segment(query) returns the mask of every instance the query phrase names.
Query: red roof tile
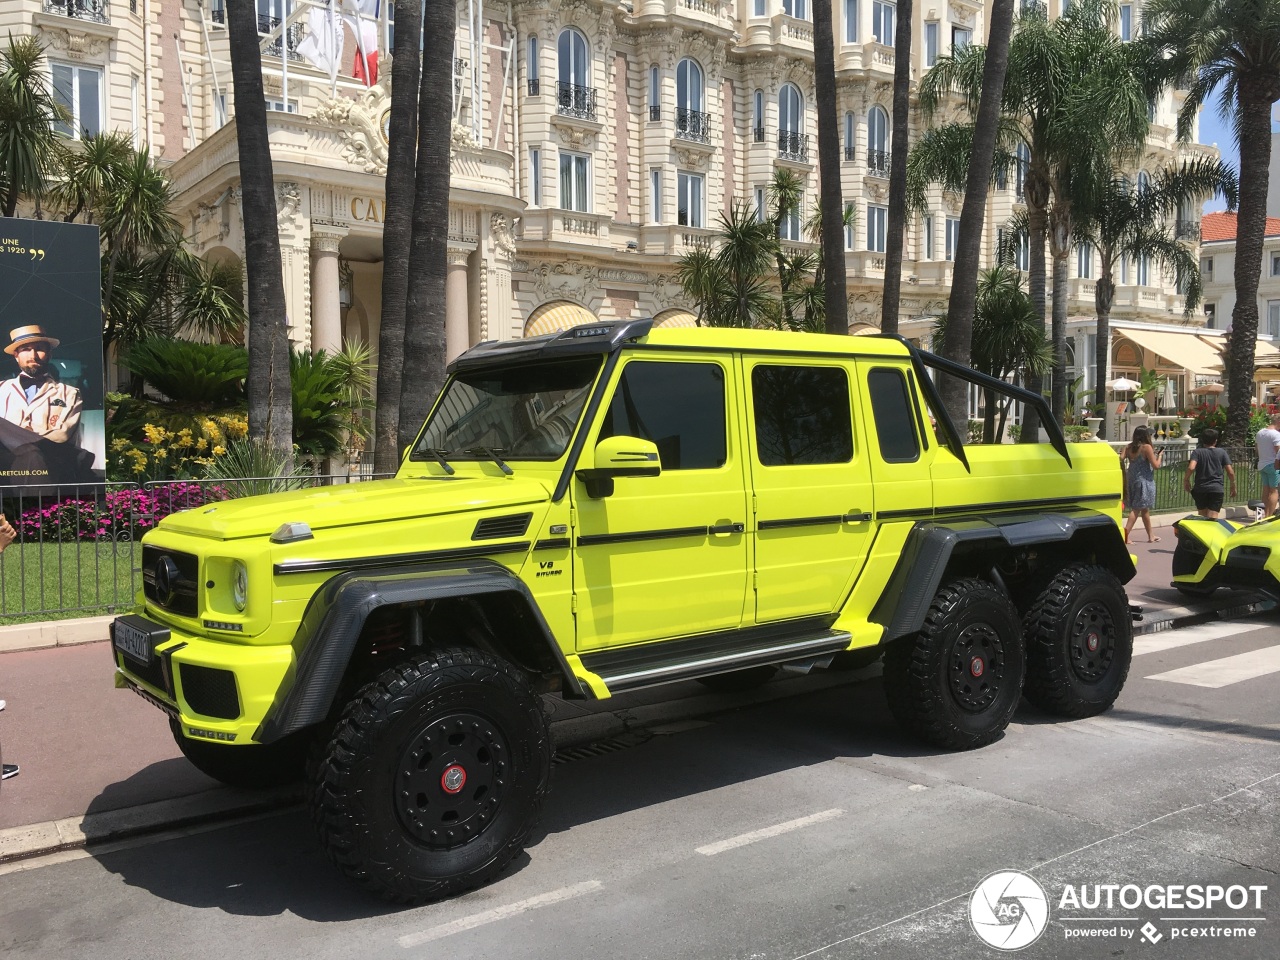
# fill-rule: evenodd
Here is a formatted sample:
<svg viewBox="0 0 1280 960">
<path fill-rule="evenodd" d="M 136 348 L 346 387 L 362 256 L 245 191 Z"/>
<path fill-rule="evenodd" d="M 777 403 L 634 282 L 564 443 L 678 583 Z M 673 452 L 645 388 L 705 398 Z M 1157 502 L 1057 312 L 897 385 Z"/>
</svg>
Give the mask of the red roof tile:
<svg viewBox="0 0 1280 960">
<path fill-rule="evenodd" d="M 1227 241 L 1234 240 L 1236 236 L 1237 225 L 1236 220 L 1237 214 L 1233 212 L 1216 212 L 1204 214 L 1201 225 L 1201 242 Z M 1280 236 L 1280 218 L 1274 217 L 1267 217 L 1265 236 Z"/>
</svg>

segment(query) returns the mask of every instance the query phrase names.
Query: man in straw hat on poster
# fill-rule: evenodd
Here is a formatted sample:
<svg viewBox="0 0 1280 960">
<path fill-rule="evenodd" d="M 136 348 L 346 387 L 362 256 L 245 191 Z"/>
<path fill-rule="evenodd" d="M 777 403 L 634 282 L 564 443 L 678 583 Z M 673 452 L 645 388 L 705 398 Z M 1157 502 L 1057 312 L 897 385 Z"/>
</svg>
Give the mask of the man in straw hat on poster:
<svg viewBox="0 0 1280 960">
<path fill-rule="evenodd" d="M 0 485 L 52 484 L 78 481 L 79 427 L 82 410 L 82 400 L 79 390 L 60 381 L 51 361 L 52 352 L 61 343 L 37 323 L 14 328 L 4 352 L 15 359 L 19 370 L 18 375 L 0 383 Z"/>
</svg>

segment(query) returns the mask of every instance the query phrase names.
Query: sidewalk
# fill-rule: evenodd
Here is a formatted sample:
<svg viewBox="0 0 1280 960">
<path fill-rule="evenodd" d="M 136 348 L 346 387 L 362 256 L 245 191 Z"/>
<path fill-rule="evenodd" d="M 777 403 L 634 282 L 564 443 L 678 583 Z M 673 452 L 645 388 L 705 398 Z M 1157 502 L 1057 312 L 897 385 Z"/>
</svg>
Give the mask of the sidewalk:
<svg viewBox="0 0 1280 960">
<path fill-rule="evenodd" d="M 180 755 L 161 713 L 130 691 L 115 689 L 109 645 L 102 641 L 0 654 L 0 696 L 9 702 L 0 719 L 5 761 L 21 765 L 21 774 L 0 787 L 0 863 L 126 836 L 294 804 L 300 796 L 295 788 L 263 793 L 226 788 L 201 774 Z M 777 680 L 750 694 L 712 694 L 693 682 L 641 691 L 594 704 L 551 699 L 553 739 L 560 750 L 716 711 L 854 682 L 870 675 L 863 670 L 853 674 L 830 672 Z M 1159 518 L 1158 543 L 1145 543 L 1145 531 L 1136 527 L 1130 549 L 1138 558 L 1138 574 L 1128 586 L 1130 602 L 1142 607 L 1143 620 L 1135 625 L 1135 633 L 1147 633 L 1226 616 L 1242 616 L 1270 606 L 1247 592 L 1219 591 L 1211 600 L 1190 602 L 1170 587 L 1175 515 Z"/>
</svg>

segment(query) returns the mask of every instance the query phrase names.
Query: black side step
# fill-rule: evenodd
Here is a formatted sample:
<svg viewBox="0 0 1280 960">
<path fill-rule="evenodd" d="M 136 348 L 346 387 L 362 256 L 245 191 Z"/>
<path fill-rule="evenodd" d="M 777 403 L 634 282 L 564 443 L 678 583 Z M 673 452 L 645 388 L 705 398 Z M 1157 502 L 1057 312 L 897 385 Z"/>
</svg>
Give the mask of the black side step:
<svg viewBox="0 0 1280 960">
<path fill-rule="evenodd" d="M 581 656 L 583 665 L 601 678 L 613 694 L 661 684 L 834 653 L 847 649 L 852 637 L 848 632 L 832 630 L 823 621 L 808 622 L 718 633 L 674 641 L 660 641 Z"/>
</svg>

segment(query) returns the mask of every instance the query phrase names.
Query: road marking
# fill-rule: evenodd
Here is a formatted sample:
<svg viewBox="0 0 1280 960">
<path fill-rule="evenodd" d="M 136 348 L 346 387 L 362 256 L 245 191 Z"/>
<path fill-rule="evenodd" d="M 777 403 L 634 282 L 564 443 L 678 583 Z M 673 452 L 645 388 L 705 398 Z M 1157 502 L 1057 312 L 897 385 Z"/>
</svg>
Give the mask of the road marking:
<svg viewBox="0 0 1280 960">
<path fill-rule="evenodd" d="M 1280 671 L 1280 646 L 1273 646 L 1237 655 L 1177 669 L 1145 678 L 1215 689 Z"/>
<path fill-rule="evenodd" d="M 420 932 L 401 936 L 398 941 L 401 947 L 410 948 L 521 914 L 536 909 L 579 897 L 602 888 L 603 884 L 597 880 L 591 880 L 558 889 L 507 905 L 478 913 L 436 926 Z"/>
<path fill-rule="evenodd" d="M 696 848 L 697 853 L 707 856 L 712 856 L 729 850 L 800 829 L 818 823 L 837 818 L 843 814 L 843 809 L 831 809 L 803 817 Z"/>
<path fill-rule="evenodd" d="M 1136 638 L 1133 643 L 1133 656 L 1139 656 L 1263 629 L 1262 625 L 1251 623 L 1227 623 L 1217 622 L 1161 632 L 1157 634 Z"/>
</svg>

